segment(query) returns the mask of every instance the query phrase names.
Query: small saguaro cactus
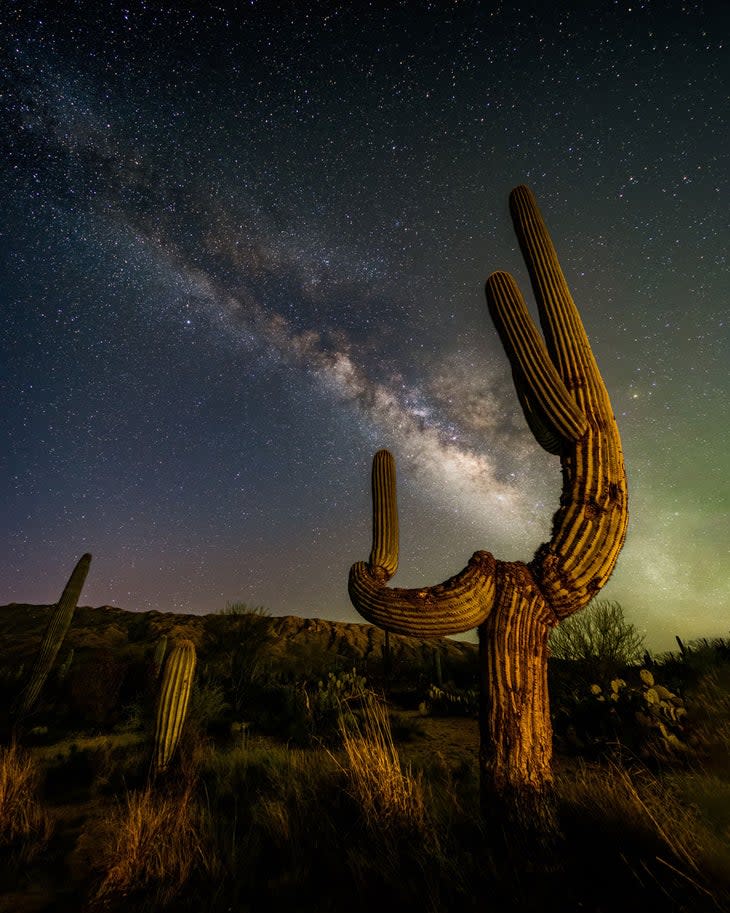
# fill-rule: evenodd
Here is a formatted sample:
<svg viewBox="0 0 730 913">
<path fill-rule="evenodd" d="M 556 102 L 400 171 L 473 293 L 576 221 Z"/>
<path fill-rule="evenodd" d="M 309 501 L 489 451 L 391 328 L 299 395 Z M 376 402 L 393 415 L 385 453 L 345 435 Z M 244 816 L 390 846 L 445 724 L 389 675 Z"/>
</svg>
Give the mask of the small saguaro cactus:
<svg viewBox="0 0 730 913">
<path fill-rule="evenodd" d="M 69 628 L 90 566 L 92 556 L 86 552 L 79 560 L 69 579 L 57 604 L 48 625 L 28 683 L 21 696 L 17 716 L 18 723 L 32 710 L 36 703 Z"/>
<path fill-rule="evenodd" d="M 517 823 L 531 821 L 551 825 L 552 737 L 547 684 L 548 634 L 554 626 L 586 605 L 609 579 L 624 541 L 628 522 L 627 487 L 620 438 L 607 393 L 549 235 L 531 190 L 521 185 L 510 194 L 510 210 L 537 301 L 544 338 L 540 335 L 514 279 L 506 272 L 494 272 L 486 283 L 487 306 L 511 365 L 518 398 L 528 424 L 540 446 L 561 459 L 563 485 L 560 505 L 554 516 L 550 541 L 541 545 L 529 563 L 500 561 L 487 551 L 477 551 L 460 574 L 436 586 L 413 589 L 387 588 L 398 567 L 398 525 L 394 459 L 386 449 L 375 454 L 372 471 L 373 543 L 369 560 L 352 565 L 348 589 L 354 606 L 368 621 L 397 633 L 420 636 L 444 636 L 478 627 L 480 663 L 480 759 L 483 805 L 490 813 L 498 809 Z"/>
<path fill-rule="evenodd" d="M 194 643 L 189 640 L 180 640 L 169 653 L 164 668 L 157 707 L 154 742 L 153 769 L 154 774 L 163 772 L 169 763 L 178 744 L 186 715 L 193 683 L 196 663 L 196 653 Z"/>
</svg>

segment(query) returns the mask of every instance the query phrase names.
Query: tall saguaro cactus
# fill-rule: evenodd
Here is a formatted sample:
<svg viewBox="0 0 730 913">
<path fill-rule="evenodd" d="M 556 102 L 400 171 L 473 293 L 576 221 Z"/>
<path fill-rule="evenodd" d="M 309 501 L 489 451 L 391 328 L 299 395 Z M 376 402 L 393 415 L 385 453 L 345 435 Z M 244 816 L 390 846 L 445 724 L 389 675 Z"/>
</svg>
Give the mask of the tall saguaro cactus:
<svg viewBox="0 0 730 913">
<path fill-rule="evenodd" d="M 164 668 L 156 714 L 153 765 L 153 771 L 158 774 L 166 769 L 178 744 L 188 707 L 196 664 L 196 651 L 192 641 L 184 639 L 179 641 L 168 655 Z"/>
<path fill-rule="evenodd" d="M 92 556 L 87 553 L 80 558 L 67 583 L 51 617 L 46 631 L 27 686 L 21 696 L 17 716 L 17 722 L 21 721 L 34 707 L 52 667 L 70 625 L 86 578 L 89 570 Z"/>
<path fill-rule="evenodd" d="M 560 505 L 554 516 L 550 541 L 541 545 L 529 563 L 499 561 L 486 551 L 477 551 L 460 574 L 436 586 L 419 589 L 387 588 L 398 564 L 398 528 L 394 461 L 389 451 L 379 450 L 373 461 L 373 545 L 369 560 L 352 565 L 348 589 L 354 606 L 369 621 L 394 632 L 421 636 L 453 634 L 478 627 L 481 675 L 480 756 L 483 801 L 488 809 L 499 809 L 523 821 L 544 816 L 549 806 L 544 800 L 552 782 L 552 738 L 547 685 L 548 634 L 557 623 L 584 607 L 609 579 L 624 541 L 628 522 L 627 487 L 620 439 L 607 392 L 533 193 L 521 185 L 510 194 L 510 211 L 536 299 L 544 338 L 534 324 L 515 280 L 506 272 L 494 272 L 485 284 L 489 311 L 510 362 L 517 394 L 528 424 L 539 444 L 561 460 L 563 485 Z"/>
</svg>

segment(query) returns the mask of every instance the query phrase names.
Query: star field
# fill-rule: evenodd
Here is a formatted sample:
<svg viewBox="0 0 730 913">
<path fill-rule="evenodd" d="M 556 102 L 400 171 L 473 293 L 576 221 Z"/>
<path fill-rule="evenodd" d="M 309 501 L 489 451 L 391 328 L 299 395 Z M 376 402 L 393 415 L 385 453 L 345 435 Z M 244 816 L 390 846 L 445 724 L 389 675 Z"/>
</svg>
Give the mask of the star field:
<svg viewBox="0 0 730 913">
<path fill-rule="evenodd" d="M 727 635 L 730 598 L 728 496 L 728 74 L 726 41 L 730 16 L 724 4 L 687 2 L 288 4 L 176 4 L 135 2 L 7 3 L 0 15 L 0 148 L 3 454 L 0 602 L 53 602 L 82 551 L 95 556 L 81 603 L 203 613 L 238 599 L 282 613 L 359 621 L 345 591 L 349 566 L 370 551 L 369 465 L 374 450 L 387 446 L 397 458 L 401 530 L 400 587 L 433 584 L 459 571 L 476 548 L 527 561 L 549 533 L 560 490 L 560 462 L 538 448 L 525 424 L 483 295 L 484 280 L 494 269 L 507 269 L 530 289 L 506 209 L 510 188 L 527 182 L 538 197 L 608 388 L 621 432 L 629 481 L 630 525 L 626 544 L 604 596 L 618 600 L 655 649 L 671 649 L 674 637 Z"/>
</svg>

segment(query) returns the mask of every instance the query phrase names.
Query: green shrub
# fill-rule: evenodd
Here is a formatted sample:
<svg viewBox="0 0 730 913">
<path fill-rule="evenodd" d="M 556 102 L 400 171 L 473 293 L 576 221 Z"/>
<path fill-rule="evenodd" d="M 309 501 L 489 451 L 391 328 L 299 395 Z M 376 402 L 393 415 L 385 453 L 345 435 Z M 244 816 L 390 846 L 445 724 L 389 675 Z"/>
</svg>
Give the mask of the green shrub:
<svg viewBox="0 0 730 913">
<path fill-rule="evenodd" d="M 586 608 L 564 620 L 551 631 L 549 642 L 550 654 L 557 659 L 572 661 L 586 679 L 603 684 L 623 673 L 626 667 L 640 663 L 644 650 L 644 639 L 632 624 L 625 620 L 620 603 L 597 599 Z"/>
<path fill-rule="evenodd" d="M 116 652 L 107 648 L 100 648 L 77 658 L 67 677 L 69 706 L 71 714 L 76 726 L 101 727 L 110 727 L 117 723 L 121 716 L 121 708 L 119 698 L 127 668 L 126 660 Z"/>
</svg>

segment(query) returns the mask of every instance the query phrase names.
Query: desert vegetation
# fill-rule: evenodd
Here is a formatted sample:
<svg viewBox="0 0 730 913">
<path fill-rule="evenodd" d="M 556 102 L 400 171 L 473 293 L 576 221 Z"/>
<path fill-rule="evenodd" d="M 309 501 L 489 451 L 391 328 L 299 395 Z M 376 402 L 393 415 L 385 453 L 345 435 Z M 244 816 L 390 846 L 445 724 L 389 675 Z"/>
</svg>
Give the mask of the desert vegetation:
<svg viewBox="0 0 730 913">
<path fill-rule="evenodd" d="M 551 710 L 555 739 L 555 798 L 559 834 L 550 863 L 527 858 L 519 871 L 502 865 L 500 819 L 480 809 L 478 749 L 478 652 L 473 645 L 390 637 L 391 665 L 386 669 L 383 633 L 366 625 L 338 626 L 313 619 L 280 619 L 240 606 L 198 617 L 79 608 L 34 710 L 25 718 L 20 743 L 12 740 L 14 718 L 5 710 L 0 764 L 0 897 L 12 911 L 117 910 L 366 910 L 386 898 L 393 906 L 434 910 L 643 910 L 659 903 L 664 910 L 723 910 L 730 900 L 730 640 L 687 642 L 683 652 L 653 656 L 639 650 L 606 671 L 600 638 L 594 652 L 549 659 Z M 8 652 L 1 683 L 6 709 L 26 687 L 45 622 L 55 610 L 0 609 L 0 627 Z M 176 745 L 167 739 L 182 701 L 162 700 L 165 669 L 190 669 L 193 649 L 197 660 Z M 116 699 L 78 703 L 78 680 L 92 668 Z M 606 616 L 600 603 L 585 610 L 585 623 L 600 623 Z M 612 607 L 612 624 L 631 630 L 619 607 Z M 21 613 L 34 620 L 28 635 L 17 622 Z M 75 639 L 79 633 L 96 645 L 85 650 Z M 170 721 L 160 724 L 160 707 L 169 707 Z M 59 674 L 72 647 L 71 667 Z M 167 761 L 151 765 L 161 750 Z"/>
<path fill-rule="evenodd" d="M 652 657 L 620 605 L 596 599 L 622 548 L 628 520 L 626 481 L 620 441 L 611 405 L 536 201 L 527 187 L 517 187 L 509 198 L 514 225 L 532 279 L 545 339 L 541 337 L 511 276 L 498 271 L 487 282 L 488 307 L 510 362 L 524 416 L 538 443 L 562 462 L 563 490 L 550 538 L 527 564 L 476 552 L 462 573 L 435 587 L 406 590 L 386 586 L 398 567 L 398 523 L 394 458 L 382 449 L 372 461 L 373 539 L 369 560 L 352 565 L 349 590 L 353 605 L 375 625 L 346 625 L 314 619 L 271 618 L 264 608 L 235 603 L 214 614 L 190 616 L 76 608 L 92 557 L 83 555 L 55 607 L 8 606 L 0 614 L 0 635 L 5 646 L 0 684 L 0 885 L 5 909 L 18 913 L 72 911 L 363 911 L 384 905 L 392 909 L 536 911 L 730 910 L 730 640 L 677 640 L 678 652 Z M 477 627 L 479 647 L 444 638 Z"/>
</svg>

